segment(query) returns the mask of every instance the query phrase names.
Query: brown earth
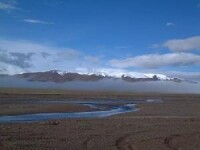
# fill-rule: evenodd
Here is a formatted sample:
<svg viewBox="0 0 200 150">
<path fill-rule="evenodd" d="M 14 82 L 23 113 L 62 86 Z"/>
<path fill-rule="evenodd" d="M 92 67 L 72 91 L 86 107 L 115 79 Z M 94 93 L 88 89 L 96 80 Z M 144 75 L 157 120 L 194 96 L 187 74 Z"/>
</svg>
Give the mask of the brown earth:
<svg viewBox="0 0 200 150">
<path fill-rule="evenodd" d="M 89 149 L 94 150 L 151 150 L 200 150 L 200 95 L 187 95 L 163 94 L 121 93 L 97 92 L 67 91 L 63 91 L 59 93 L 48 91 L 44 91 L 39 93 L 36 91 L 23 91 L 19 92 L 19 90 L 3 92 L 1 91 L 0 98 L 1 114 L 4 107 L 3 105 L 12 105 L 18 102 L 18 106 L 21 107 L 20 101 L 35 99 L 67 99 L 71 98 L 94 99 L 142 99 L 151 98 L 161 99 L 163 103 L 152 103 L 140 104 L 137 106 L 140 111 L 118 115 L 106 118 L 97 119 L 70 119 L 58 120 L 34 123 L 20 124 L 0 124 L 0 150 L 66 150 L 70 149 L 75 150 Z M 71 110 L 72 106 L 61 106 L 55 105 L 55 107 L 53 111 L 57 111 L 63 108 L 69 110 L 74 111 L 79 110 L 78 106 L 74 106 L 73 110 Z M 48 111 L 48 107 L 47 105 L 46 111 Z M 27 106 L 26 112 L 28 112 L 28 108 Z"/>
<path fill-rule="evenodd" d="M 38 113 L 58 112 L 75 112 L 91 111 L 91 108 L 87 106 L 72 104 L 0 104 L 0 116 L 11 115 L 31 114 Z"/>
</svg>

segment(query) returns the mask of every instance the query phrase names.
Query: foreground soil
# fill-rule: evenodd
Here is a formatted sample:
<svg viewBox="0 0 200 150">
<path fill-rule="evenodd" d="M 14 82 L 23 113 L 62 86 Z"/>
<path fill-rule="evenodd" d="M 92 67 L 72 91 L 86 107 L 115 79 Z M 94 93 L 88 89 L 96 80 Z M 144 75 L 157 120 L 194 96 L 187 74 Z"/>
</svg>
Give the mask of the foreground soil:
<svg viewBox="0 0 200 150">
<path fill-rule="evenodd" d="M 57 94 L 55 93 L 41 93 L 26 91 L 16 92 L 12 92 L 2 92 L 0 95 L 0 113 L 2 114 L 3 105 L 12 106 L 14 109 L 14 104 L 18 103 L 18 107 L 22 107 L 21 101 L 35 99 L 67 99 L 71 98 L 94 99 L 161 99 L 163 103 L 152 103 L 140 104 L 138 105 L 139 111 L 134 113 L 128 113 L 100 119 L 74 119 L 56 120 L 44 122 L 21 124 L 0 124 L 0 150 L 69 150 L 67 149 L 77 150 L 87 149 L 96 150 L 145 150 L 200 150 L 200 95 L 183 95 L 167 94 L 117 93 L 97 92 L 66 92 Z M 51 106 L 49 110 L 47 106 L 44 111 L 56 111 L 60 109 L 69 109 L 69 111 L 75 111 L 79 109 L 77 106 L 61 106 L 55 105 L 55 107 Z M 19 113 L 28 113 L 29 111 L 28 107 L 23 104 L 26 110 Z M 7 114 L 13 113 L 13 111 L 7 111 Z M 87 108 L 82 108 L 82 110 L 87 110 Z M 33 112 L 38 111 L 36 108 Z"/>
<path fill-rule="evenodd" d="M 19 104 L 13 103 L 15 104 L 0 104 L 0 116 L 13 115 L 31 114 L 38 113 L 62 112 L 76 112 L 91 111 L 92 109 L 90 107 L 81 105 L 71 104 Z"/>
</svg>

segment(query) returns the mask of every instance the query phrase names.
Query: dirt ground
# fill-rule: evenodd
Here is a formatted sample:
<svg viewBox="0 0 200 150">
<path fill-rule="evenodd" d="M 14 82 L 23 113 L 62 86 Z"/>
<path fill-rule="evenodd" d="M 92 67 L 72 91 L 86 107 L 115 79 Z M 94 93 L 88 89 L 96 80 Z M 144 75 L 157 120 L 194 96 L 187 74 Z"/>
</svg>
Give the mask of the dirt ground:
<svg viewBox="0 0 200 150">
<path fill-rule="evenodd" d="M 27 105 L 20 103 L 23 101 L 28 101 L 34 99 L 72 99 L 70 98 L 79 99 L 158 99 L 162 100 L 162 103 L 147 103 L 138 105 L 139 111 L 114 116 L 106 118 L 82 119 L 71 119 L 55 120 L 35 123 L 15 124 L 0 124 L 0 150 L 78 150 L 82 150 L 86 149 L 91 150 L 168 150 L 200 150 L 200 95 L 193 95 L 163 94 L 153 93 L 149 94 L 135 93 L 118 93 L 98 92 L 76 92 L 62 91 L 62 93 L 52 93 L 48 91 L 41 93 L 26 91 L 21 90 L 21 92 L 15 90 L 15 92 L 6 89 L 4 92 L 0 92 L 0 114 L 18 114 L 19 112 L 15 111 L 15 107 L 21 109 L 23 104 L 24 109 L 20 113 L 20 114 L 32 112 L 36 112 L 40 109 L 44 107 L 45 112 L 56 112 L 63 109 L 66 109 L 70 111 L 85 110 L 89 108 L 79 108 L 79 106 L 62 105 L 40 106 L 35 106 L 34 111 L 27 108 L 31 104 Z M 6 110 L 5 105 L 11 108 Z"/>
</svg>

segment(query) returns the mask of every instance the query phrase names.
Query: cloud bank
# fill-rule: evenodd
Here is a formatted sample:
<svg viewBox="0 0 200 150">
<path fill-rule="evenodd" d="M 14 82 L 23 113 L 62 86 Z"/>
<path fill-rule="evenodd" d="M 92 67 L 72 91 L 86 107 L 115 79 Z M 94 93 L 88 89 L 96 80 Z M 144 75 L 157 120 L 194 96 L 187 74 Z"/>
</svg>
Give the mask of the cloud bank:
<svg viewBox="0 0 200 150">
<path fill-rule="evenodd" d="M 101 91 L 112 91 L 127 92 L 146 92 L 171 93 L 193 93 L 200 94 L 200 84 L 198 84 L 183 82 L 179 83 L 173 82 L 168 81 L 168 82 L 164 81 L 150 82 L 135 82 L 134 84 L 130 82 L 126 82 L 121 80 L 108 80 L 110 79 L 93 82 L 87 82 L 75 81 L 62 83 L 46 82 L 32 82 L 22 79 L 11 77 L 0 77 L 0 87 L 5 87 L 26 88 L 37 88 L 42 89 L 40 88 L 49 89 L 59 89 L 76 90 L 80 90 Z"/>
<path fill-rule="evenodd" d="M 124 68 L 134 67 L 153 68 L 158 68 L 166 66 L 183 66 L 196 65 L 200 65 L 200 56 L 195 54 L 189 53 L 170 53 L 168 54 L 152 54 L 144 55 L 133 57 L 128 58 L 120 60 L 121 59 L 116 59 L 110 60 L 110 62 L 111 66 L 115 67 Z"/>
<path fill-rule="evenodd" d="M 172 67 L 189 66 L 191 67 L 196 66 L 200 66 L 200 55 L 193 53 L 179 52 L 175 52 L 163 54 L 153 54 L 141 55 L 127 58 L 123 59 L 110 59 L 104 60 L 104 56 L 93 56 L 85 54 L 78 50 L 70 48 L 64 47 L 60 47 L 48 45 L 21 40 L 6 40 L 0 39 L 0 74 L 14 74 L 26 72 L 31 72 L 53 70 L 71 71 L 92 72 L 98 72 L 105 71 L 105 69 L 108 69 L 115 74 L 120 72 L 135 71 L 130 69 L 132 67 L 142 69 L 144 69 L 139 71 L 145 72 L 149 69 L 155 69 L 154 72 L 155 74 L 158 70 L 157 69 L 164 67 Z M 172 74 L 172 69 L 168 74 Z M 198 74 L 195 78 L 199 79 Z"/>
<path fill-rule="evenodd" d="M 16 41 L 4 40 L 0 40 L 0 73 L 14 74 L 16 73 L 40 71 L 53 70 L 73 70 L 77 67 L 86 67 L 90 66 L 91 68 L 98 64 L 98 59 L 93 56 L 88 56 L 85 54 L 83 54 L 79 51 L 74 49 L 66 48 L 55 47 L 51 46 L 47 46 L 42 44 L 38 44 L 26 41 Z"/>
<path fill-rule="evenodd" d="M 175 39 L 167 41 L 163 44 L 163 47 L 165 47 L 172 51 L 177 52 L 185 52 L 197 50 L 200 50 L 200 36 L 194 36 L 196 37 L 192 37 L 184 39 Z"/>
</svg>

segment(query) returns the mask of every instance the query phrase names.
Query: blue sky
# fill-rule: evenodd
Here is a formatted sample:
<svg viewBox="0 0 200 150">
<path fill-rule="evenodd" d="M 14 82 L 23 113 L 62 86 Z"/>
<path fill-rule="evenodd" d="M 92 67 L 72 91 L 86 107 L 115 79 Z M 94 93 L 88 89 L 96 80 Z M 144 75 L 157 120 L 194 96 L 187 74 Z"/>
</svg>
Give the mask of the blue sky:
<svg viewBox="0 0 200 150">
<path fill-rule="evenodd" d="M 70 0 L 0 0 L 0 73 L 14 73 L 30 71 L 39 71 L 51 69 L 70 70 L 81 68 L 87 68 L 94 70 L 97 68 L 104 68 L 121 69 L 144 72 L 200 72 L 200 0 L 166 0 L 168 1 L 159 0 Z"/>
</svg>

